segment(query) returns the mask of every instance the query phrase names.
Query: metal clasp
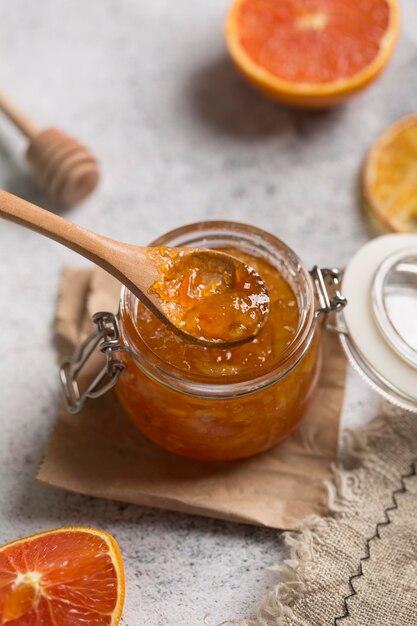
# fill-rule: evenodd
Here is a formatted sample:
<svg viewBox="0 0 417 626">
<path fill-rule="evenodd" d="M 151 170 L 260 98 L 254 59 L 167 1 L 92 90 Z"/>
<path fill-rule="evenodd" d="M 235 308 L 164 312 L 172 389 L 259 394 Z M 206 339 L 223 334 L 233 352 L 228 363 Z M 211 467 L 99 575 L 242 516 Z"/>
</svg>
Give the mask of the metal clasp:
<svg viewBox="0 0 417 626">
<path fill-rule="evenodd" d="M 65 406 L 69 413 L 74 414 L 80 412 L 88 398 L 97 398 L 104 394 L 116 384 L 125 366 L 122 362 L 114 358 L 113 352 L 123 349 L 120 339 L 120 333 L 117 318 L 114 314 L 107 312 L 98 312 L 92 318 L 97 327 L 79 346 L 72 357 L 65 358 L 60 367 L 60 378 L 64 393 Z M 82 369 L 98 348 L 105 356 L 105 364 L 83 392 L 79 390 L 78 379 Z"/>
<path fill-rule="evenodd" d="M 327 269 L 314 266 L 310 273 L 314 283 L 318 300 L 318 307 L 315 313 L 317 317 L 339 312 L 346 306 L 347 300 L 342 294 L 339 289 L 341 278 L 341 272 L 336 269 Z"/>
</svg>

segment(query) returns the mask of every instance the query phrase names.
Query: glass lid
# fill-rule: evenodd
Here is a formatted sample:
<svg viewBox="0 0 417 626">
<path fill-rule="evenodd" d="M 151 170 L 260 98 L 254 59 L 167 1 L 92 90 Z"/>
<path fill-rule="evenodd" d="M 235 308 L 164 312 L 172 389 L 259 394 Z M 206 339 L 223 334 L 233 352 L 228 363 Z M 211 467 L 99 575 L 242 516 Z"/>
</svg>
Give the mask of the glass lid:
<svg viewBox="0 0 417 626">
<path fill-rule="evenodd" d="M 348 264 L 343 277 L 342 292 L 349 303 L 338 316 L 337 325 L 342 345 L 352 365 L 373 388 L 390 401 L 403 408 L 417 412 L 417 235 L 393 234 L 376 238 L 361 248 Z"/>
<path fill-rule="evenodd" d="M 373 311 L 380 330 L 385 338 L 398 353 L 413 366 L 417 368 L 417 247 L 391 254 L 380 266 L 375 275 L 372 292 Z"/>
</svg>

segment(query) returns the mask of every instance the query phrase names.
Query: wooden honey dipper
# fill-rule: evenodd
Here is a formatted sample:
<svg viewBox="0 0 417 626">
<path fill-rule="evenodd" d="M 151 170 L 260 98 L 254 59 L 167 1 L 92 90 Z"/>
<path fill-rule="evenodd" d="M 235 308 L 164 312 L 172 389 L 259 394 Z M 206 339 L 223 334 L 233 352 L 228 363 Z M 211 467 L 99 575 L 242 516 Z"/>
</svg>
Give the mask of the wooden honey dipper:
<svg viewBox="0 0 417 626">
<path fill-rule="evenodd" d="M 36 182 L 42 191 L 58 204 L 64 206 L 72 206 L 88 196 L 96 187 L 99 179 L 99 170 L 97 161 L 79 141 L 56 128 L 49 128 L 42 130 L 0 90 L 0 108 L 10 120 L 29 140 L 26 156 Z"/>
</svg>

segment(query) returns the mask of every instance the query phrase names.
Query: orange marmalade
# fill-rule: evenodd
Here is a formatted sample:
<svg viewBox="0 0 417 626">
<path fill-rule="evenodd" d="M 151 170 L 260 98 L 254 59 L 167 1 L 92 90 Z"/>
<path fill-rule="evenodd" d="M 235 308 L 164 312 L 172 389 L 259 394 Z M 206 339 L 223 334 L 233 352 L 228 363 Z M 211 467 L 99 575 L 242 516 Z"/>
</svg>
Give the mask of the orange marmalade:
<svg viewBox="0 0 417 626">
<path fill-rule="evenodd" d="M 256 336 L 266 321 L 269 309 L 269 295 L 265 284 L 257 272 L 247 264 L 213 250 L 186 250 L 179 248 L 156 247 L 149 254 L 153 263 L 158 268 L 159 276 L 149 291 L 158 295 L 161 307 L 172 324 L 192 338 L 209 343 L 225 344 L 244 341 Z"/>
<path fill-rule="evenodd" d="M 207 238 L 216 227 L 222 235 L 212 246 L 237 257 L 256 270 L 268 287 L 270 302 L 269 316 L 258 335 L 249 342 L 228 347 L 198 345 L 187 341 L 170 330 L 126 289 L 122 293 L 121 316 L 120 323 L 123 341 L 130 351 L 119 353 L 126 367 L 117 384 L 116 390 L 121 403 L 134 422 L 148 438 L 171 452 L 195 459 L 219 461 L 238 459 L 251 456 L 275 445 L 288 435 L 299 422 L 309 405 L 318 381 L 320 366 L 320 332 L 314 320 L 314 292 L 310 277 L 295 254 L 281 242 L 263 231 L 242 225 L 223 222 L 211 222 L 196 227 L 185 227 L 157 241 L 156 245 L 187 245 L 187 241 L 175 240 L 172 235 L 186 233 L 193 245 L 205 247 Z M 200 232 L 204 226 L 207 236 Z"/>
</svg>

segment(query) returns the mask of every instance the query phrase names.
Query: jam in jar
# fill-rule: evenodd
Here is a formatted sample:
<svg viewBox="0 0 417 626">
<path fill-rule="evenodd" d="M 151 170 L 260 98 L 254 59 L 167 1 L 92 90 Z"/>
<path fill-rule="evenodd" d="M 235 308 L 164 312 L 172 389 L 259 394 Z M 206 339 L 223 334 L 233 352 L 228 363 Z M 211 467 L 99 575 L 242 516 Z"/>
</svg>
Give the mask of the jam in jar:
<svg viewBox="0 0 417 626">
<path fill-rule="evenodd" d="M 127 288 L 123 288 L 119 323 L 122 343 L 129 348 L 118 355 L 125 367 L 117 383 L 116 392 L 120 402 L 133 421 L 148 438 L 171 452 L 195 459 L 219 461 L 248 457 L 274 446 L 289 434 L 302 418 L 312 399 L 320 371 L 320 331 L 315 315 L 313 282 L 297 256 L 282 242 L 270 235 L 253 227 L 227 222 L 207 222 L 184 227 L 170 233 L 152 243 L 156 246 L 189 246 L 216 249 L 236 256 L 255 269 L 269 288 L 270 308 L 268 319 L 257 336 L 246 343 L 227 347 L 207 346 L 191 343 L 175 333 L 148 310 Z"/>
</svg>

